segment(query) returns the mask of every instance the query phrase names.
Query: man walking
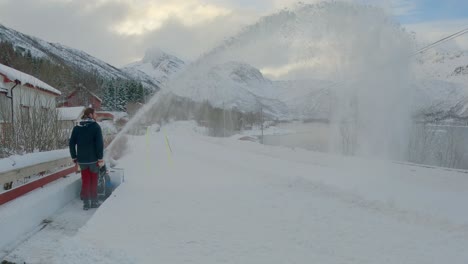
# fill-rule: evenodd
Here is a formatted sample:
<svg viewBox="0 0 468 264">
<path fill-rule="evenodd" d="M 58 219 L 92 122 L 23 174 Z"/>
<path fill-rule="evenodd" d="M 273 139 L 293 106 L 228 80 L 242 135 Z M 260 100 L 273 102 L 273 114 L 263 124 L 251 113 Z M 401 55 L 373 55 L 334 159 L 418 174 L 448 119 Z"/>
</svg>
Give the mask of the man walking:
<svg viewBox="0 0 468 264">
<path fill-rule="evenodd" d="M 84 112 L 81 122 L 73 128 L 69 143 L 70 154 L 74 162 L 77 163 L 81 170 L 82 185 L 81 192 L 81 198 L 84 202 L 83 209 L 95 208 L 99 207 L 97 191 L 99 167 L 104 166 L 103 155 L 103 138 L 101 129 L 99 125 L 96 121 L 96 117 L 95 110 L 91 108 L 87 108 Z"/>
</svg>

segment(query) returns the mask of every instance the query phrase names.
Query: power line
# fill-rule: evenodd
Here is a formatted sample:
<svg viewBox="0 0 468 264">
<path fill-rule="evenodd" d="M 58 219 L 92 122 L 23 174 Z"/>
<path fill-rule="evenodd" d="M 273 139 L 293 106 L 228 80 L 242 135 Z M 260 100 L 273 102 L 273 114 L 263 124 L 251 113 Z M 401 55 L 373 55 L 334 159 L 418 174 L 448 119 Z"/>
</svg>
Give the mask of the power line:
<svg viewBox="0 0 468 264">
<path fill-rule="evenodd" d="M 448 36 L 441 39 L 431 44 L 424 47 L 412 54 L 413 56 L 421 53 L 425 51 L 442 43 L 460 36 L 465 34 L 468 33 L 468 27 L 466 28 Z"/>
<path fill-rule="evenodd" d="M 458 37 L 467 33 L 468 33 L 468 27 L 450 35 L 439 40 L 420 49 L 412 54 L 411 57 L 412 57 L 425 51 L 440 44 L 449 40 L 454 39 Z M 319 90 L 324 90 L 332 88 L 343 84 L 347 82 L 344 79 L 343 81 L 337 82 L 325 87 Z M 318 91 L 313 91 L 309 93 L 308 94 L 308 95 L 316 92 Z"/>
</svg>

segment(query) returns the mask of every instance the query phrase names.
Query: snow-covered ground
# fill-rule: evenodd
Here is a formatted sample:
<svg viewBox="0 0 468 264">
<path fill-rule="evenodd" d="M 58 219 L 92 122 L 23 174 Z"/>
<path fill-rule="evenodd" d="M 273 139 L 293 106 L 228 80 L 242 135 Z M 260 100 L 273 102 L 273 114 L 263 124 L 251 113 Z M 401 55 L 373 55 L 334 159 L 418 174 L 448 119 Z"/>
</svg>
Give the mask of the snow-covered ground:
<svg viewBox="0 0 468 264">
<path fill-rule="evenodd" d="M 35 190 L 21 197 L 0 206 L 0 260 L 14 250 L 19 245 L 29 237 L 41 230 L 44 226 L 44 220 L 47 219 L 56 212 L 71 202 L 79 197 L 79 193 L 81 182 L 78 175 L 73 173 L 64 178 L 60 179 Z M 47 238 L 39 237 L 45 243 L 40 246 L 35 248 L 42 251 L 44 248 L 44 244 L 50 244 L 54 242 Z M 37 259 L 39 257 L 36 250 L 35 251 L 27 252 Z M 72 218 L 68 218 L 68 222 L 76 221 L 80 216 Z M 35 263 L 45 263 L 36 261 Z"/>
<path fill-rule="evenodd" d="M 462 201 L 468 200 L 468 174 L 451 170 L 403 165 L 385 161 L 338 157 L 297 149 L 267 146 L 252 142 L 205 137 L 196 133 L 191 123 L 175 123 L 149 135 L 130 138 L 131 151 L 120 163 L 126 170 L 126 180 L 74 236 L 63 236 L 50 253 L 47 241 L 35 237 L 12 253 L 16 261 L 24 260 L 28 263 L 142 263 L 387 263 L 465 263 L 468 259 L 468 213 Z M 78 214 L 89 214 L 77 209 Z"/>
<path fill-rule="evenodd" d="M 70 237 L 73 237 L 77 232 L 89 219 L 97 210 L 93 210 L 85 211 L 81 210 L 82 206 L 82 202 L 78 199 L 74 199 L 73 201 L 53 215 L 43 220 L 31 233 L 37 233 L 23 242 L 21 246 L 10 252 L 7 258 L 10 262 L 19 263 L 49 263 L 49 261 L 53 256 L 57 254 L 56 250 L 62 241 Z"/>
</svg>

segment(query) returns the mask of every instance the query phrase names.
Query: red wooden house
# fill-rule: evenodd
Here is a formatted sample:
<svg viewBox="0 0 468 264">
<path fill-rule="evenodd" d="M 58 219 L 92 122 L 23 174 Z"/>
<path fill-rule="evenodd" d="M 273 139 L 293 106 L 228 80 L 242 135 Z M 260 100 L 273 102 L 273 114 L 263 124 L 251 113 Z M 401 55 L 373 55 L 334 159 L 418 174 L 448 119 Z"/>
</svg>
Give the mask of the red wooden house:
<svg viewBox="0 0 468 264">
<path fill-rule="evenodd" d="M 102 99 L 100 98 L 95 94 L 87 89 L 83 87 L 79 87 L 78 89 L 74 90 L 71 94 L 67 96 L 65 101 L 62 106 L 69 107 L 75 107 L 80 106 L 91 107 L 97 110 L 100 110 L 101 108 L 102 103 Z"/>
</svg>

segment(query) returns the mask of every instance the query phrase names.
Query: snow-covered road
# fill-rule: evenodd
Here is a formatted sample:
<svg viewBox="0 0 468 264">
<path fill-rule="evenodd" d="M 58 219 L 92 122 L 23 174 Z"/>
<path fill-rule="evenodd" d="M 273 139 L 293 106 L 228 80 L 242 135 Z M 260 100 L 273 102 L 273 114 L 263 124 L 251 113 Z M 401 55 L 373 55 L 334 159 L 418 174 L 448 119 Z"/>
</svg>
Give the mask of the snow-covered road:
<svg viewBox="0 0 468 264">
<path fill-rule="evenodd" d="M 301 150 L 267 146 L 231 139 L 208 138 L 198 135 L 189 124 L 177 123 L 152 135 L 130 138 L 131 150 L 118 166 L 126 168 L 126 181 L 95 213 L 85 226 L 72 237 L 63 236 L 53 252 L 38 253 L 46 242 L 38 238 L 27 245 L 28 250 L 18 248 L 15 252 L 16 260 L 26 260 L 30 263 L 45 263 L 44 255 L 49 263 L 247 263 L 433 263 L 468 263 L 468 211 L 465 204 L 468 199 L 468 175 L 464 173 L 402 165 L 374 160 L 338 157 Z M 168 150 L 166 134 L 173 153 Z M 88 214 L 78 209 L 79 214 Z"/>
<path fill-rule="evenodd" d="M 89 219 L 96 210 L 85 211 L 81 210 L 82 206 L 81 200 L 76 199 L 52 216 L 46 219 L 38 226 L 33 235 L 26 240 L 18 247 L 10 252 L 5 259 L 14 263 L 49 263 L 52 258 L 57 254 L 57 250 L 62 242 L 67 239 L 74 236 L 78 231 Z"/>
</svg>

